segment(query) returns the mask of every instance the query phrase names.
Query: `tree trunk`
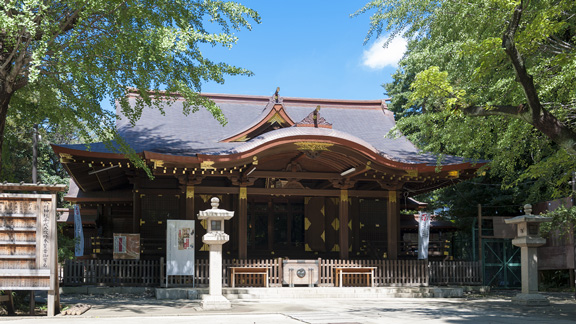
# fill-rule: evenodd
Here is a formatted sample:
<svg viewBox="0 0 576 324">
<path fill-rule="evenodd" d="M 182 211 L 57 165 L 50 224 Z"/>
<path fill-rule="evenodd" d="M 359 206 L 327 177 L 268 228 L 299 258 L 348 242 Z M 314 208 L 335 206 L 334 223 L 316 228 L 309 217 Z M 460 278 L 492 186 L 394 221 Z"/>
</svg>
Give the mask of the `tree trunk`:
<svg viewBox="0 0 576 324">
<path fill-rule="evenodd" d="M 571 129 L 562 123 L 546 109 L 541 109 L 540 114 L 532 121 L 532 125 L 553 141 L 565 149 L 570 155 L 576 155 L 576 133 Z"/>
<path fill-rule="evenodd" d="M 9 103 L 13 94 L 4 92 L 0 94 L 0 175 L 2 174 L 3 164 L 2 158 L 3 154 L 3 147 L 6 122 Z"/>
<path fill-rule="evenodd" d="M 509 24 L 502 37 L 502 45 L 514 68 L 517 79 L 524 91 L 528 106 L 522 108 L 529 108 L 530 116 L 528 122 L 557 144 L 566 149 L 569 154 L 576 155 L 576 133 L 568 127 L 564 125 L 553 115 L 548 111 L 542 107 L 532 75 L 529 74 L 525 65 L 522 55 L 515 45 L 515 35 L 519 25 L 520 25 L 525 4 L 522 0 L 517 6 L 514 11 Z"/>
</svg>

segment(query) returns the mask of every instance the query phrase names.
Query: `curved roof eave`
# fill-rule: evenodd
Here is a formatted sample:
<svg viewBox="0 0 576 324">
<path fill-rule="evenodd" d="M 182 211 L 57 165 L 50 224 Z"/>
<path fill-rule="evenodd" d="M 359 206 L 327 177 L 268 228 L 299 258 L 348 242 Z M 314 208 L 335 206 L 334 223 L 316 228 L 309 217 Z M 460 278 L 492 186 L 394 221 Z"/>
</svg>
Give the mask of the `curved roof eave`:
<svg viewBox="0 0 576 324">
<path fill-rule="evenodd" d="M 435 164 L 423 163 L 410 163 L 396 160 L 383 152 L 381 152 L 367 142 L 353 135 L 333 129 L 301 127 L 290 127 L 269 132 L 257 137 L 252 140 L 229 151 L 222 152 L 218 155 L 202 154 L 198 154 L 198 159 L 203 160 L 208 159 L 216 161 L 225 160 L 243 160 L 253 156 L 269 149 L 283 145 L 304 142 L 318 142 L 328 144 L 341 145 L 349 148 L 363 155 L 377 163 L 385 166 L 407 170 L 411 169 L 428 170 L 433 170 L 439 165 Z M 462 163 L 442 164 L 440 166 L 447 171 L 473 167 L 473 164 L 469 162 L 460 162 Z M 484 165 L 485 163 L 480 162 L 475 165 Z"/>
<path fill-rule="evenodd" d="M 126 159 L 125 154 L 120 153 L 102 152 L 98 152 L 78 149 L 76 148 L 59 145 L 51 144 L 53 151 L 58 154 L 68 154 L 78 156 L 94 158 L 118 159 Z"/>
<path fill-rule="evenodd" d="M 323 128 L 301 127 L 290 127 L 269 132 L 255 138 L 231 150 L 231 153 L 241 153 L 252 150 L 273 141 L 303 136 L 310 137 L 322 137 L 329 141 L 336 141 L 341 140 L 358 144 L 358 146 L 365 147 L 363 148 L 377 154 L 380 152 L 376 148 L 367 142 L 355 136 L 348 133 L 332 129 Z"/>
<path fill-rule="evenodd" d="M 199 163 L 207 160 L 217 162 L 239 161 L 248 159 L 267 150 L 284 145 L 306 142 L 315 142 L 342 146 L 351 149 L 381 165 L 404 170 L 417 169 L 421 171 L 430 171 L 439 166 L 448 171 L 474 167 L 478 168 L 487 162 L 481 161 L 474 163 L 466 162 L 447 164 L 413 163 L 397 160 L 378 150 L 367 142 L 351 134 L 332 129 L 303 127 L 290 127 L 269 132 L 255 138 L 231 150 L 191 156 L 182 156 L 149 151 L 137 152 L 137 154 L 148 160 L 152 159 L 184 163 Z M 116 159 L 128 159 L 125 155 L 120 153 L 96 152 L 52 144 L 53 151 L 59 155 L 67 154 L 89 158 Z"/>
</svg>

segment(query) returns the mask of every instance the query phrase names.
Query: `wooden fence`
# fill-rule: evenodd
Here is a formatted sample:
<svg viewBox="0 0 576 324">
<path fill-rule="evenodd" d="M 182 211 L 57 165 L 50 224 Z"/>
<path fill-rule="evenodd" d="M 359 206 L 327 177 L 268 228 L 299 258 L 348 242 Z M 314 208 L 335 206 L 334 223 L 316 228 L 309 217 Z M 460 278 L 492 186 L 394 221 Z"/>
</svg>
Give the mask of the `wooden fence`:
<svg viewBox="0 0 576 324">
<path fill-rule="evenodd" d="M 394 286 L 462 285 L 482 285 L 480 262 L 446 261 L 438 261 L 430 262 L 423 260 L 353 260 L 319 259 L 319 286 L 334 286 L 334 267 L 375 267 L 374 281 L 375 287 Z M 64 266 L 62 284 L 67 286 L 88 285 L 125 286 L 164 286 L 166 281 L 164 274 L 165 265 L 163 261 L 129 260 L 68 260 Z M 229 259 L 223 259 L 223 287 L 230 287 L 230 278 L 229 267 L 269 267 L 269 287 L 282 287 L 282 258 L 274 259 L 243 260 Z M 207 287 L 209 283 L 209 268 L 208 259 L 195 259 L 195 276 L 168 276 L 168 283 L 169 287 L 182 286 Z M 262 276 L 253 276 L 240 283 L 236 286 L 263 286 Z"/>
<path fill-rule="evenodd" d="M 481 285 L 483 281 L 482 276 L 481 263 L 477 261 L 468 262 L 464 261 L 432 261 L 428 264 L 430 276 L 430 285 Z"/>
<path fill-rule="evenodd" d="M 427 262 L 423 260 L 330 260 L 324 260 L 320 259 L 320 286 L 334 286 L 334 268 L 339 267 L 375 267 L 374 278 L 374 284 L 376 287 L 383 286 L 427 286 L 429 282 Z M 361 280 L 360 277 L 352 280 Z"/>
<path fill-rule="evenodd" d="M 90 285 L 121 286 L 160 286 L 160 262 L 155 260 L 66 260 L 64 267 L 63 285 L 69 286 Z"/>
<path fill-rule="evenodd" d="M 244 260 L 228 259 L 223 259 L 223 287 L 230 286 L 230 278 L 229 267 L 265 267 L 269 268 L 269 286 L 273 287 L 281 286 L 281 275 L 282 259 L 259 259 L 255 260 L 249 259 Z M 195 276 L 168 276 L 168 284 L 170 287 L 179 286 L 188 286 L 205 287 L 209 285 L 209 266 L 208 259 L 195 259 Z M 263 286 L 262 277 L 253 275 L 247 277 L 245 282 L 237 282 L 236 286 Z M 163 281 L 167 278 L 163 277 Z M 164 286 L 164 281 L 162 283 Z"/>
</svg>

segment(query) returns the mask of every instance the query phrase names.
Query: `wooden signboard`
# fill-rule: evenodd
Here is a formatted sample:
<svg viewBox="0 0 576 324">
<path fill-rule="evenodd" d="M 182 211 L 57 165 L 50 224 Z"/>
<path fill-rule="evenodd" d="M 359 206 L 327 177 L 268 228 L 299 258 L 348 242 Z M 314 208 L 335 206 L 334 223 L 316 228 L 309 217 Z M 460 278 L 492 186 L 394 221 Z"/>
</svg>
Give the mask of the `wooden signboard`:
<svg viewBox="0 0 576 324">
<path fill-rule="evenodd" d="M 18 184 L 0 184 L 0 290 L 8 291 L 17 290 L 48 290 L 48 315 L 53 316 L 59 309 L 57 262 L 56 196 L 56 192 L 65 190 L 65 186 L 28 185 Z M 2 193 L 6 191 L 51 191 L 51 194 L 19 193 Z"/>
</svg>

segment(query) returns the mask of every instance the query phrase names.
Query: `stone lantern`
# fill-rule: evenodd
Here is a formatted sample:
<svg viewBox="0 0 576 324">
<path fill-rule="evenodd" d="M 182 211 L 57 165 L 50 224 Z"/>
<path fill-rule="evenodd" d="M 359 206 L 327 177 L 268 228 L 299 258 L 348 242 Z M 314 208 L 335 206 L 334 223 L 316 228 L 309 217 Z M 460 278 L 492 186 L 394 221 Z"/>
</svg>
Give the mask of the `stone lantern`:
<svg viewBox="0 0 576 324">
<path fill-rule="evenodd" d="M 549 305 L 548 299 L 538 293 L 538 270 L 537 247 L 544 245 L 547 241 L 539 234 L 540 223 L 551 221 L 551 218 L 537 215 L 532 215 L 532 206 L 528 204 L 523 207 L 526 215 L 518 216 L 504 221 L 508 224 L 517 224 L 517 237 L 512 240 L 512 244 L 521 248 L 521 264 L 522 292 L 512 299 L 513 303 L 524 305 L 538 306 L 539 305 L 544 306 Z"/>
<path fill-rule="evenodd" d="M 203 242 L 209 246 L 209 296 L 203 296 L 202 305 L 203 308 L 212 310 L 227 309 L 231 308 L 230 302 L 222 295 L 222 245 L 229 241 L 229 236 L 224 231 L 224 221 L 230 219 L 234 216 L 234 212 L 221 209 L 219 209 L 219 199 L 214 196 L 211 200 L 212 209 L 199 212 L 198 219 L 202 220 L 206 220 L 207 226 L 207 232 L 203 237 Z"/>
</svg>

